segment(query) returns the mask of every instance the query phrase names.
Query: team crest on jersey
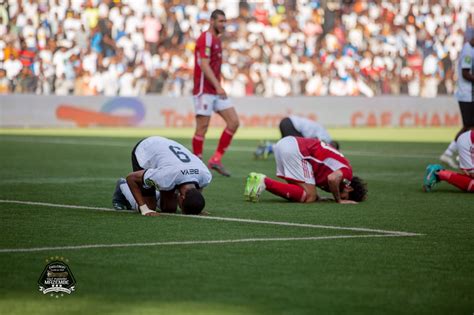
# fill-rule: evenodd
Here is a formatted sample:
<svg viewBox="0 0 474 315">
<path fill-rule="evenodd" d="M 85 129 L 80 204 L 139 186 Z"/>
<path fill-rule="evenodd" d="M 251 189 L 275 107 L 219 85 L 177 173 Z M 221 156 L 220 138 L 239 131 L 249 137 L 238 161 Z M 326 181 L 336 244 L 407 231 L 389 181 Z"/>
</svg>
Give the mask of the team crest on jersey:
<svg viewBox="0 0 474 315">
<path fill-rule="evenodd" d="M 465 56 L 464 60 L 466 64 L 467 63 L 471 63 L 471 57 L 469 56 Z"/>
<path fill-rule="evenodd" d="M 206 47 L 205 51 L 205 55 L 208 56 L 210 55 L 210 51 L 211 51 L 210 47 Z"/>
<path fill-rule="evenodd" d="M 149 179 L 145 179 L 145 184 L 149 187 L 153 187 L 158 190 L 159 188 L 159 187 L 152 179 L 148 178 Z"/>
</svg>

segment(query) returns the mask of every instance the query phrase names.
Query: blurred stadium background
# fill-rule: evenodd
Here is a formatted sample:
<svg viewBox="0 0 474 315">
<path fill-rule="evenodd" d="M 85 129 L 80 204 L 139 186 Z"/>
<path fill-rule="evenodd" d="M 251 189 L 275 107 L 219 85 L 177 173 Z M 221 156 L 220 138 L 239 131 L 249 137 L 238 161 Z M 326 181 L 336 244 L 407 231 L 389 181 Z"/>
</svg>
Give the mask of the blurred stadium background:
<svg viewBox="0 0 474 315">
<path fill-rule="evenodd" d="M 135 96 L 153 93 L 169 96 L 186 96 L 191 95 L 194 41 L 206 27 L 211 11 L 217 7 L 226 11 L 228 22 L 224 42 L 224 63 L 222 69 L 226 89 L 232 97 L 253 96 L 348 96 L 401 95 L 431 97 L 453 93 L 456 79 L 455 64 L 463 43 L 465 28 L 473 23 L 474 3 L 468 0 L 320 0 L 204 1 L 122 0 L 2 0 L 0 9 L 0 93 L 27 93 L 51 95 L 78 95 Z"/>
<path fill-rule="evenodd" d="M 420 191 L 425 164 L 435 162 L 462 123 L 454 93 L 458 74 L 456 68 L 466 29 L 474 26 L 474 0 L 283 0 L 238 1 L 90 0 L 0 0 L 0 276 L 0 314 L 102 313 L 107 314 L 381 314 L 470 314 L 473 310 L 472 196 L 447 185 L 434 195 Z M 111 195 L 116 178 L 128 174 L 130 150 L 139 138 L 155 134 L 173 138 L 189 146 L 193 135 L 194 113 L 191 98 L 195 40 L 207 27 L 210 14 L 216 8 L 223 9 L 227 16 L 222 72 L 225 91 L 232 97 L 242 124 L 224 161 L 233 173 L 231 179 L 216 176 L 206 193 L 207 208 L 213 216 L 336 226 L 336 231 L 294 229 L 230 222 L 218 225 L 213 222 L 164 216 L 155 221 L 133 214 L 92 211 L 88 207 L 111 208 Z M 242 202 L 242 181 L 250 170 L 274 175 L 274 161 L 251 159 L 259 139 L 279 139 L 278 121 L 289 114 L 300 114 L 325 124 L 334 138 L 343 141 L 343 150 L 359 174 L 369 182 L 370 200 L 351 209 L 328 203 L 296 206 L 268 195 L 257 205 Z M 401 238 L 355 239 L 326 242 L 269 242 L 223 245 L 144 247 L 130 249 L 44 250 L 37 252 L 14 252 L 19 248 L 121 243 L 237 239 L 267 237 L 273 238 L 342 235 L 337 227 L 356 227 L 415 232 L 423 236 Z M 66 256 L 78 281 L 78 291 L 63 302 L 48 298 L 37 292 L 36 282 L 48 256 Z M 204 154 L 209 156 L 222 130 L 222 121 L 215 117 Z"/>
</svg>

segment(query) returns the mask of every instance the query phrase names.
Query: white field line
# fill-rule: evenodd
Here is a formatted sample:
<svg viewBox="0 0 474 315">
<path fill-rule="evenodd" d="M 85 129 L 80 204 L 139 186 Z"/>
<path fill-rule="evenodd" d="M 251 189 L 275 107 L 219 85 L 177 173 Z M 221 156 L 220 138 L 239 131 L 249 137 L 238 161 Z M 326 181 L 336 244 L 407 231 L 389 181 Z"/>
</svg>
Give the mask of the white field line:
<svg viewBox="0 0 474 315">
<path fill-rule="evenodd" d="M 87 141 L 67 139 L 47 139 L 25 138 L 20 139 L 5 139 L 1 141 L 40 143 L 54 144 L 71 145 L 84 145 L 95 146 L 124 147 L 133 148 L 133 143 L 131 146 L 130 142 L 99 141 Z M 428 159 L 433 158 L 438 156 L 433 153 L 432 155 L 428 154 L 393 154 L 378 152 L 361 151 L 357 151 L 343 150 L 344 154 L 349 156 L 351 155 L 355 156 L 372 157 L 385 157 L 383 158 L 392 157 L 401 158 Z M 238 152 L 255 152 L 256 147 L 232 146 L 227 150 Z"/>
<path fill-rule="evenodd" d="M 172 216 L 177 216 L 182 218 L 186 218 L 210 220 L 258 224 L 263 224 L 285 226 L 307 228 L 313 228 L 339 230 L 361 232 L 366 232 L 404 236 L 419 236 L 423 234 L 409 232 L 375 229 L 355 227 L 345 227 L 325 225 L 306 224 L 276 221 L 268 221 L 248 219 L 234 218 L 224 217 L 202 216 L 171 214 L 167 214 L 163 213 L 163 215 Z M 46 203 L 42 202 L 23 201 L 11 200 L 0 200 L 0 203 L 9 203 L 30 205 L 54 207 L 70 209 L 83 209 L 105 211 L 111 211 L 119 213 L 130 213 L 130 211 L 118 211 L 109 208 L 82 206 Z"/>
<path fill-rule="evenodd" d="M 108 244 L 98 244 L 78 245 L 47 247 L 25 248 L 17 248 L 7 249 L 9 248 L 0 249 L 0 253 L 34 252 L 60 250 L 75 250 L 86 249 L 109 248 L 141 247 L 156 246 L 185 245 L 199 245 L 241 243 L 263 242 L 294 241 L 316 241 L 320 240 L 343 239 L 361 238 L 394 237 L 401 237 L 409 235 L 379 234 L 374 234 L 372 235 L 347 235 L 329 236 L 311 237 L 263 238 L 234 239 L 224 240 L 191 241 L 175 241 L 161 242 L 139 243 Z"/>
</svg>

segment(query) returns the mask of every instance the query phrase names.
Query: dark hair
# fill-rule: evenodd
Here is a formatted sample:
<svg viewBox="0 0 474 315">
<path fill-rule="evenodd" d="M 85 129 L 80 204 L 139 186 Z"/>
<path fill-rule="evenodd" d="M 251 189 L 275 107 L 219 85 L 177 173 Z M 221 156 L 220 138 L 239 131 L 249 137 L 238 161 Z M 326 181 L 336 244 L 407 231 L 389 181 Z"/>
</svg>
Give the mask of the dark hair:
<svg viewBox="0 0 474 315">
<path fill-rule="evenodd" d="M 221 9 L 218 9 L 214 10 L 211 14 L 211 19 L 215 20 L 218 16 L 224 16 L 225 18 L 225 14 L 224 11 L 220 10 Z"/>
<path fill-rule="evenodd" d="M 367 194 L 368 190 L 367 189 L 367 185 L 361 178 L 354 176 L 351 181 L 350 185 L 353 189 L 353 191 L 349 192 L 349 199 L 358 202 L 363 201 L 367 199 Z"/>
<path fill-rule="evenodd" d="M 332 140 L 329 144 L 335 148 L 335 149 L 339 150 L 340 148 L 340 146 L 339 142 L 338 142 L 334 140 Z"/>
<path fill-rule="evenodd" d="M 184 214 L 191 215 L 195 215 L 200 214 L 205 206 L 205 200 L 202 194 L 199 190 L 195 188 L 192 188 L 186 191 L 182 205 L 183 209 L 182 210 Z"/>
</svg>

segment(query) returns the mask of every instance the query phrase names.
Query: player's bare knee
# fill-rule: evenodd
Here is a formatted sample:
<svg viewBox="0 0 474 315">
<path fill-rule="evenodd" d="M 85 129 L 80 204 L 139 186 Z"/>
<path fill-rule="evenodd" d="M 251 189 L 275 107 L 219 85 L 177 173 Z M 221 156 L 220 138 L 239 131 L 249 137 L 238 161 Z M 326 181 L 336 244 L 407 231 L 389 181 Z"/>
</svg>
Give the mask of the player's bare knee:
<svg viewBox="0 0 474 315">
<path fill-rule="evenodd" d="M 209 124 L 202 124 L 197 126 L 196 125 L 196 129 L 195 134 L 200 136 L 204 136 L 207 132 L 208 130 Z"/>
<path fill-rule="evenodd" d="M 240 123 L 238 119 L 237 117 L 237 119 L 233 120 L 235 119 L 230 120 L 227 124 L 227 129 L 231 130 L 232 132 L 236 132 L 240 125 Z"/>
</svg>

